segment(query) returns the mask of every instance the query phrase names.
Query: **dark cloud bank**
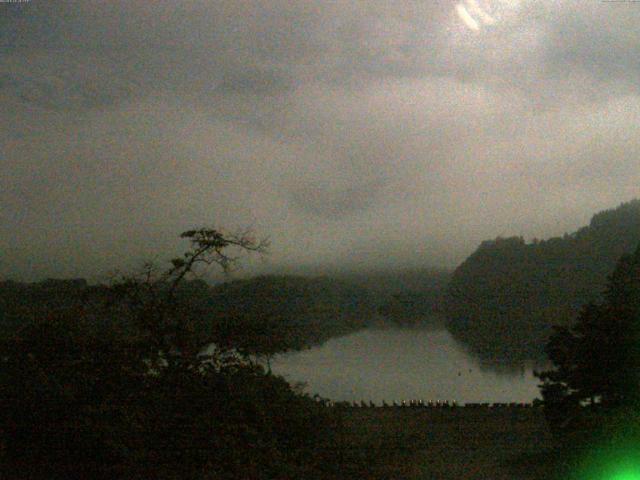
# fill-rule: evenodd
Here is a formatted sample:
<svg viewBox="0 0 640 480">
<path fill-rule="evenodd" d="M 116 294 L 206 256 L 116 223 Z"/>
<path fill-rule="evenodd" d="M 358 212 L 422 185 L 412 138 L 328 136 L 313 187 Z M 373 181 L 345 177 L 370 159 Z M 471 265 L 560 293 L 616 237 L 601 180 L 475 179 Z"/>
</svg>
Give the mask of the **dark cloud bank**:
<svg viewBox="0 0 640 480">
<path fill-rule="evenodd" d="M 255 268 L 278 269 L 311 265 L 328 267 L 453 266 L 485 238 L 517 234 L 527 238 L 557 235 L 587 223 L 591 213 L 640 195 L 639 145 L 640 4 L 627 3 L 509 0 L 460 1 L 374 0 L 320 2 L 308 0 L 115 1 L 31 2 L 0 5 L 0 274 L 26 278 L 49 276 L 90 276 L 175 250 L 179 231 L 202 224 L 239 228 L 249 225 L 272 238 L 272 255 Z"/>
</svg>

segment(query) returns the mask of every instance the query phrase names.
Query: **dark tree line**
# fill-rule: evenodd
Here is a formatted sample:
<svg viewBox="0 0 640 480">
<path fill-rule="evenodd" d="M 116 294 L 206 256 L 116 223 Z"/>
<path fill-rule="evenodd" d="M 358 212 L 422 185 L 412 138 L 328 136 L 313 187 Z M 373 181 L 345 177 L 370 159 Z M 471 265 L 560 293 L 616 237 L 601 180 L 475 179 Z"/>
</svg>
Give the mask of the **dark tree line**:
<svg viewBox="0 0 640 480">
<path fill-rule="evenodd" d="M 165 271 L 149 267 L 138 275 L 125 277 L 111 285 L 85 289 L 79 301 L 44 308 L 23 318 L 12 331 L 3 332 L 0 345 L 0 477 L 10 479 L 260 479 L 325 478 L 331 464 L 322 457 L 333 419 L 317 402 L 293 390 L 283 379 L 266 373 L 263 368 L 228 348 L 217 346 L 205 350 L 212 339 L 194 326 L 203 319 L 181 299 L 180 288 L 200 265 L 216 264 L 228 269 L 236 259 L 230 252 L 264 251 L 265 245 L 246 236 L 231 236 L 215 230 L 200 229 L 183 233 L 192 247 Z"/>
<path fill-rule="evenodd" d="M 265 275 L 246 280 L 238 280 L 213 287 L 208 303 L 211 310 L 219 320 L 216 326 L 216 335 L 222 343 L 234 344 L 244 353 L 266 358 L 280 352 L 303 349 L 320 344 L 330 338 L 348 333 L 366 326 L 376 310 L 375 299 L 364 289 L 345 282 L 325 277 L 308 278 L 289 275 Z"/>
<path fill-rule="evenodd" d="M 539 374 L 547 421 L 562 445 L 565 455 L 573 458 L 573 475 L 595 475 L 595 470 L 603 472 L 597 478 L 609 478 L 616 463 L 631 461 L 635 472 L 640 471 L 640 245 L 633 254 L 621 257 L 609 279 L 602 301 L 585 305 L 572 326 L 556 326 L 545 349 L 555 368 Z M 583 470 L 575 469 L 575 465 L 584 466 Z"/>
<path fill-rule="evenodd" d="M 409 283 L 402 273 L 373 273 L 370 278 L 364 274 L 354 275 L 308 277 L 293 275 L 264 275 L 248 279 L 225 282 L 213 286 L 200 279 L 186 276 L 172 289 L 168 279 L 161 280 L 152 265 L 148 265 L 135 279 L 128 278 L 116 289 L 129 297 L 129 303 L 135 300 L 133 295 L 149 297 L 144 301 L 147 309 L 156 289 L 172 297 L 172 304 L 180 304 L 184 324 L 188 317 L 190 329 L 204 339 L 234 348 L 244 355 L 267 361 L 276 354 L 316 346 L 331 338 L 347 334 L 374 324 L 399 325 L 423 325 L 433 321 L 439 310 L 446 280 L 446 274 L 431 271 L 412 273 Z M 81 299 L 114 293 L 114 289 L 103 285 L 91 286 L 81 279 L 71 280 L 49 280 L 32 284 L 5 281 L 0 284 L 0 332 L 13 330 L 28 316 L 45 314 L 52 309 L 76 308 L 82 305 Z M 151 277 L 156 281 L 152 290 L 148 284 Z"/>
</svg>

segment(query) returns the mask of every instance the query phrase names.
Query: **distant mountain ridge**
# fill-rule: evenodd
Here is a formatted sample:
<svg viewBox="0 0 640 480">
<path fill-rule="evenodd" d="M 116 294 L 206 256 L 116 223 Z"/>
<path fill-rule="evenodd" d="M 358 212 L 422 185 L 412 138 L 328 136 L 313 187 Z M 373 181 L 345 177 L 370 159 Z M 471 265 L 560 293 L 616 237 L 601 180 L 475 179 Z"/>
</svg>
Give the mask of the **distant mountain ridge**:
<svg viewBox="0 0 640 480">
<path fill-rule="evenodd" d="M 581 306 L 598 299 L 606 285 L 607 276 L 611 274 L 617 261 L 623 254 L 633 252 L 640 242 L 640 198 L 596 214 L 592 218 L 589 225 L 564 236 L 526 243 L 522 237 L 499 238 L 483 242 L 453 273 L 446 295 L 447 326 L 452 333 L 488 362 L 539 360 L 544 358 L 544 344 L 553 324 L 566 324 L 572 322 Z"/>
</svg>

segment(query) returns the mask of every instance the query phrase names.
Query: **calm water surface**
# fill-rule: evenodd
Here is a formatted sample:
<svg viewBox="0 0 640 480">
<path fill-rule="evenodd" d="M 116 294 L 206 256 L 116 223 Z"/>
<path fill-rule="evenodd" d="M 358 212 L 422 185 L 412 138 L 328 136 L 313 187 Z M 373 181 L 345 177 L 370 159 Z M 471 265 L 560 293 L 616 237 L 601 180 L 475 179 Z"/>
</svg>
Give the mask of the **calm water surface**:
<svg viewBox="0 0 640 480">
<path fill-rule="evenodd" d="M 538 382 L 530 369 L 496 371 L 481 366 L 446 330 L 422 329 L 406 329 L 369 329 L 343 337 L 330 340 L 321 346 L 306 351 L 280 355 L 272 362 L 272 370 L 292 382 L 305 382 L 307 392 L 337 401 L 373 401 L 379 404 L 384 400 L 388 402 L 414 399 L 433 400 L 455 400 L 460 403 L 473 402 L 528 402 L 539 397 Z"/>
</svg>

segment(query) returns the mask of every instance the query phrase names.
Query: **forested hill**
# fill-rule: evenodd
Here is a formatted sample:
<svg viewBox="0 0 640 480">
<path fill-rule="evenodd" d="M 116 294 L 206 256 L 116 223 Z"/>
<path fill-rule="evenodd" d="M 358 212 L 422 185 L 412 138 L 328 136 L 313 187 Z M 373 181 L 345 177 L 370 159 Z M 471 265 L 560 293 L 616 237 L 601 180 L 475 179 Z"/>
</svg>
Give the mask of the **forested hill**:
<svg viewBox="0 0 640 480">
<path fill-rule="evenodd" d="M 455 270 L 449 285 L 446 302 L 446 314 L 450 331 L 488 361 L 518 361 L 544 358 L 543 348 L 552 324 L 565 324 L 572 321 L 581 306 L 598 298 L 605 288 L 607 277 L 612 272 L 620 255 L 633 252 L 640 241 L 640 200 L 633 200 L 614 209 L 603 211 L 594 215 L 589 225 L 571 234 L 545 240 L 526 243 L 522 237 L 500 238 L 485 242 Z"/>
<path fill-rule="evenodd" d="M 413 271 L 334 274 L 330 276 L 308 277 L 292 275 L 268 275 L 221 284 L 213 288 L 209 301 L 223 335 L 234 340 L 241 337 L 254 341 L 263 338 L 269 339 L 269 344 L 255 345 L 248 349 L 296 349 L 321 343 L 329 338 L 369 326 L 430 325 L 434 324 L 434 314 L 439 313 L 448 274 L 444 272 L 425 270 Z M 258 335 L 247 335 L 243 332 L 255 330 Z"/>
<path fill-rule="evenodd" d="M 376 297 L 379 307 L 377 311 L 382 316 L 378 319 L 388 326 L 440 326 L 447 286 L 451 275 L 451 271 L 425 267 L 410 269 L 383 270 L 352 273 L 346 273 L 334 276 L 348 283 L 365 289 Z"/>
<path fill-rule="evenodd" d="M 231 347 L 244 349 L 248 353 L 274 354 L 280 351 L 303 348 L 321 343 L 329 338 L 350 332 L 370 324 L 378 314 L 381 298 L 360 285 L 325 277 L 311 278 L 287 275 L 268 275 L 211 286 L 200 280 L 184 282 L 178 290 L 178 299 L 184 307 L 199 334 L 226 343 Z M 8 281 L 0 282 L 0 331 L 15 331 L 25 319 L 48 314 L 53 311 L 68 311 L 85 306 L 91 292 L 104 290 L 104 286 L 88 286 L 86 281 L 80 280 L 51 280 L 28 284 Z"/>
<path fill-rule="evenodd" d="M 83 279 L 54 280 L 51 279 L 36 283 L 23 283 L 12 281 L 0 281 L 0 335 L 14 331 L 30 319 L 48 315 L 56 311 L 69 309 L 78 307 L 81 303 L 82 293 L 86 291 L 88 287 L 87 282 Z"/>
<path fill-rule="evenodd" d="M 265 275 L 248 279 L 231 281 L 212 286 L 201 280 L 185 281 L 178 290 L 178 300 L 184 304 L 191 320 L 201 334 L 250 351 L 277 351 L 307 347 L 370 325 L 430 325 L 442 306 L 448 273 L 424 269 L 412 271 L 337 273 L 325 276 Z M 0 282 L 0 331 L 15 331 L 25 319 L 49 314 L 53 311 L 88 308 L 88 302 L 107 289 L 105 285 L 89 286 L 84 279 L 69 280 L 46 280 L 38 283 Z"/>
<path fill-rule="evenodd" d="M 218 335 L 237 345 L 240 338 L 250 343 L 240 345 L 250 352 L 269 354 L 291 349 L 297 349 L 318 344 L 328 339 L 366 326 L 376 314 L 376 300 L 368 291 L 351 284 L 324 277 L 309 278 L 289 275 L 266 275 L 244 280 L 238 280 L 221 284 L 213 288 L 208 299 L 211 311 L 218 320 Z"/>
</svg>

